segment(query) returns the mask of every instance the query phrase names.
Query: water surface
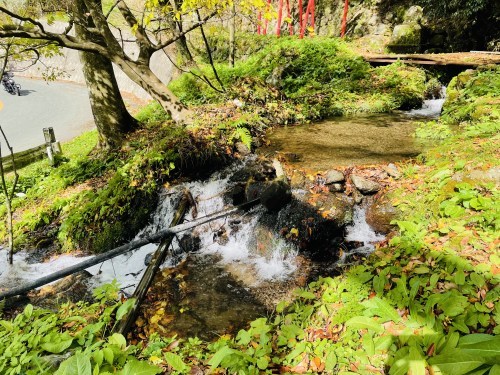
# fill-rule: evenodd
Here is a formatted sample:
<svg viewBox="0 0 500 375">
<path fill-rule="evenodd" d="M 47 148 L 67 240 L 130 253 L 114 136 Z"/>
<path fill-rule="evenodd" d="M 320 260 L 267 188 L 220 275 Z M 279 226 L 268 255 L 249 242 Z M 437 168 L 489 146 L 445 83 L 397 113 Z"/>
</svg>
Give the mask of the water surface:
<svg viewBox="0 0 500 375">
<path fill-rule="evenodd" d="M 291 163 L 297 167 L 315 170 L 323 170 L 338 166 L 348 166 L 385 163 L 398 161 L 416 156 L 423 151 L 426 145 L 413 136 L 418 120 L 422 118 L 420 113 L 409 115 L 405 113 L 397 113 L 393 114 L 381 114 L 362 116 L 337 118 L 313 124 L 300 125 L 277 128 L 267 134 L 271 144 L 260 151 L 266 154 L 280 153 Z"/>
</svg>

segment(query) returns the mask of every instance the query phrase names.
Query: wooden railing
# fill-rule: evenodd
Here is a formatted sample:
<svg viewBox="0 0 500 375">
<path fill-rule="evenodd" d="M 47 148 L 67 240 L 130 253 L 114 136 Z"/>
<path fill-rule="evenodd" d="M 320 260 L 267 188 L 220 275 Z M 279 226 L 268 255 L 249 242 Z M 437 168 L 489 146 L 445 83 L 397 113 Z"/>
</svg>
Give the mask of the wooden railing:
<svg viewBox="0 0 500 375">
<path fill-rule="evenodd" d="M 46 151 L 46 143 L 27 150 L 16 153 L 14 153 L 14 157 L 15 163 L 16 168 L 21 168 L 34 162 L 42 159 L 47 156 Z M 12 170 L 12 155 L 8 155 L 1 158 L 0 161 L 3 165 L 4 171 L 8 172 Z"/>
<path fill-rule="evenodd" d="M 53 128 L 49 127 L 47 128 L 43 128 L 43 132 L 45 140 L 44 144 L 20 152 L 14 153 L 13 158 L 11 154 L 0 158 L 0 162 L 2 163 L 4 171 L 9 172 L 13 170 L 12 159 L 14 158 L 16 168 L 21 168 L 46 157 L 48 157 L 50 165 L 54 166 L 55 162 L 54 155 L 62 153 L 60 143 L 56 140 Z"/>
</svg>

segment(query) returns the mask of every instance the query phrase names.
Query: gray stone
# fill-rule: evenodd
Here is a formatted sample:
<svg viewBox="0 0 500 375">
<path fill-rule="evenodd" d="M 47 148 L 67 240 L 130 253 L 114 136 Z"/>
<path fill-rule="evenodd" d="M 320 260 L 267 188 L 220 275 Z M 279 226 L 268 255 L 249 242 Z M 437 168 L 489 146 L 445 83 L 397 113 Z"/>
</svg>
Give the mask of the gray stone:
<svg viewBox="0 0 500 375">
<path fill-rule="evenodd" d="M 366 194 L 372 194 L 377 192 L 381 189 L 381 185 L 379 183 L 372 181 L 360 176 L 355 175 L 351 175 L 351 180 L 354 185 L 361 193 Z"/>
<path fill-rule="evenodd" d="M 470 178 L 474 180 L 489 180 L 494 181 L 498 183 L 500 183 L 500 167 L 493 167 L 485 171 L 479 170 L 472 170 L 469 174 L 469 178 Z"/>
<path fill-rule="evenodd" d="M 387 234 L 395 227 L 390 223 L 397 218 L 397 210 L 390 202 L 387 198 L 383 197 L 368 205 L 366 213 L 366 221 L 377 233 Z"/>
<path fill-rule="evenodd" d="M 240 142 L 236 142 L 234 145 L 236 150 L 240 155 L 245 156 L 250 154 L 251 152 L 251 151 L 244 143 Z"/>
<path fill-rule="evenodd" d="M 416 46 L 420 45 L 421 41 L 421 29 L 420 25 L 416 24 L 401 24 L 394 27 L 390 43 L 392 45 L 412 46 Z"/>
<path fill-rule="evenodd" d="M 259 181 L 249 180 L 245 188 L 245 200 L 247 201 L 251 201 L 255 199 L 258 199 L 261 195 L 267 188 L 268 184 L 268 182 L 263 181 Z"/>
<path fill-rule="evenodd" d="M 286 67 L 286 66 L 281 65 L 277 67 L 272 71 L 272 72 L 266 79 L 266 83 L 272 86 L 276 87 L 280 87 L 281 83 L 282 75 Z"/>
<path fill-rule="evenodd" d="M 342 182 L 346 181 L 343 173 L 337 170 L 328 170 L 325 176 L 325 184 L 328 185 Z"/>
<path fill-rule="evenodd" d="M 419 22 L 420 24 L 423 19 L 423 8 L 415 5 L 416 6 L 411 6 L 405 13 L 403 18 L 403 22 L 406 24 L 410 24 L 414 23 L 418 24 Z"/>
<path fill-rule="evenodd" d="M 340 192 L 344 190 L 344 185 L 339 183 L 329 184 L 328 187 L 329 191 L 333 193 Z"/>
<path fill-rule="evenodd" d="M 387 174 L 395 179 L 399 179 L 401 177 L 401 173 L 398 169 L 397 166 L 392 163 L 389 163 L 384 169 Z"/>
</svg>

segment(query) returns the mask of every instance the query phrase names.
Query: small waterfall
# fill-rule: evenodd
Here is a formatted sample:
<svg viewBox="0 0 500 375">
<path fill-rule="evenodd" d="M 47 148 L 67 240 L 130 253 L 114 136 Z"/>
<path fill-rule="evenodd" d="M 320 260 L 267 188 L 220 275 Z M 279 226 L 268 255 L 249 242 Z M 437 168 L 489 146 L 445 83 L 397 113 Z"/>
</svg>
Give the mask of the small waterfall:
<svg viewBox="0 0 500 375">
<path fill-rule="evenodd" d="M 256 228 L 263 209 L 255 208 L 250 212 L 234 215 L 207 223 L 194 228 L 189 234 L 200 239 L 200 253 L 214 255 L 220 258 L 220 262 L 236 279 L 243 280 L 250 286 L 255 286 L 264 281 L 285 279 L 296 270 L 295 259 L 298 251 L 275 234 L 270 242 L 272 246 L 263 253 L 257 250 Z M 215 173 L 209 180 L 190 182 L 161 193 L 160 202 L 151 222 L 137 237 L 154 233 L 167 227 L 172 219 L 179 194 L 185 189 L 189 190 L 196 202 L 197 207 L 186 215 L 185 221 L 190 221 L 228 208 L 224 200 L 224 194 L 228 188 L 229 175 L 242 166 L 238 163 L 222 171 Z M 149 244 L 131 253 L 120 256 L 88 269 L 95 277 L 93 282 L 96 286 L 116 279 L 126 292 L 131 292 L 145 270 L 144 259 L 157 248 L 155 244 Z M 177 238 L 172 242 L 172 256 L 167 259 L 163 267 L 173 267 L 186 256 Z M 181 232 L 179 239 L 185 234 Z"/>
<path fill-rule="evenodd" d="M 353 219 L 353 223 L 346 227 L 346 232 L 345 241 L 348 242 L 362 243 L 362 245 L 349 251 L 343 253 L 337 263 L 340 265 L 345 264 L 349 257 L 356 254 L 369 255 L 375 249 L 375 243 L 380 242 L 386 238 L 382 235 L 375 232 L 366 221 L 366 208 L 359 206 L 354 207 Z"/>
<path fill-rule="evenodd" d="M 446 87 L 442 86 L 439 94 L 437 98 L 428 99 L 423 102 L 422 108 L 418 109 L 411 110 L 407 112 L 409 116 L 431 118 L 437 118 L 441 113 L 442 108 L 446 97 Z"/>
<path fill-rule="evenodd" d="M 226 266 L 231 273 L 236 273 L 235 278 L 244 280 L 253 287 L 264 281 L 285 279 L 296 270 L 295 258 L 298 252 L 293 245 L 288 244 L 276 234 L 269 231 L 265 249 L 259 249 L 259 241 L 256 237 L 258 222 L 263 208 L 256 208 L 251 211 L 216 220 L 194 228 L 191 233 L 200 239 L 200 253 L 215 255 L 220 259 L 220 264 Z M 198 181 L 186 183 L 160 193 L 160 203 L 149 224 L 137 235 L 136 239 L 156 232 L 167 227 L 172 220 L 179 195 L 185 189 L 189 190 L 197 203 L 197 216 L 192 209 L 186 217 L 186 221 L 195 220 L 194 216 L 201 217 L 228 208 L 223 196 L 228 188 L 228 181 L 230 174 L 242 166 L 240 162 L 223 171 L 216 173 L 207 181 Z M 93 287 L 117 280 L 125 293 L 132 293 L 146 268 L 145 260 L 148 255 L 156 250 L 158 244 L 148 244 L 138 249 L 91 267 L 86 270 L 94 276 L 90 282 Z M 28 263 L 29 253 L 21 252 L 15 254 L 13 267 L 6 263 L 7 251 L 0 248 L 0 284 L 3 288 L 8 289 L 78 263 L 89 258 L 64 254 L 54 257 L 43 263 Z M 177 239 L 172 242 L 172 252 L 175 256 L 168 257 L 163 267 L 174 267 L 185 255 Z"/>
</svg>

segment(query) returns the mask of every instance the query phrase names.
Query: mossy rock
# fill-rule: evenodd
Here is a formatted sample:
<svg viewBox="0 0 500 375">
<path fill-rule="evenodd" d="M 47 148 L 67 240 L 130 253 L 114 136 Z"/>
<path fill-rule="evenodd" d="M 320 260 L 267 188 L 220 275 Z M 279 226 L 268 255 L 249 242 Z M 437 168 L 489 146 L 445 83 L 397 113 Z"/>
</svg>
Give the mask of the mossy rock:
<svg viewBox="0 0 500 375">
<path fill-rule="evenodd" d="M 405 13 L 403 17 L 403 20 L 405 24 L 419 24 L 423 19 L 423 8 L 417 5 L 414 5 L 409 8 Z"/>
<path fill-rule="evenodd" d="M 457 80 L 453 83 L 455 83 L 456 89 L 460 89 L 464 88 L 469 81 L 476 75 L 475 70 L 469 69 L 465 71 L 460 73 L 457 77 Z"/>
<path fill-rule="evenodd" d="M 395 52 L 404 53 L 414 53 L 420 51 L 421 39 L 421 32 L 422 30 L 420 25 L 416 23 L 412 23 L 410 24 L 401 24 L 394 27 L 392 36 L 388 47 L 391 51 Z"/>
</svg>

